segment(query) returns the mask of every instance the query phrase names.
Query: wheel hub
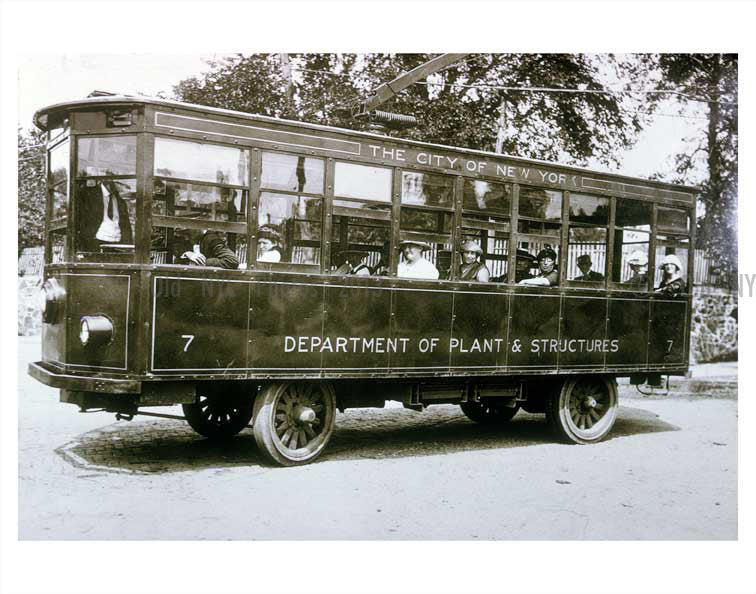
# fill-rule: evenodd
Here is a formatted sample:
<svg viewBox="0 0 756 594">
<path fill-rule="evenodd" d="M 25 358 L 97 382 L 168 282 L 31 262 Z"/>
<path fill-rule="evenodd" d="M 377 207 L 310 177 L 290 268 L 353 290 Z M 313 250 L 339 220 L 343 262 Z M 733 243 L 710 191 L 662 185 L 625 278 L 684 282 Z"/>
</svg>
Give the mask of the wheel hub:
<svg viewBox="0 0 756 594">
<path fill-rule="evenodd" d="M 593 409 L 596 407 L 597 403 L 596 399 L 592 397 L 587 397 L 583 402 L 584 407 L 588 408 L 589 409 Z"/>
<path fill-rule="evenodd" d="M 297 405 L 293 411 L 293 418 L 295 422 L 299 425 L 311 424 L 315 421 L 316 417 L 315 411 L 311 408 L 307 406 Z"/>
</svg>

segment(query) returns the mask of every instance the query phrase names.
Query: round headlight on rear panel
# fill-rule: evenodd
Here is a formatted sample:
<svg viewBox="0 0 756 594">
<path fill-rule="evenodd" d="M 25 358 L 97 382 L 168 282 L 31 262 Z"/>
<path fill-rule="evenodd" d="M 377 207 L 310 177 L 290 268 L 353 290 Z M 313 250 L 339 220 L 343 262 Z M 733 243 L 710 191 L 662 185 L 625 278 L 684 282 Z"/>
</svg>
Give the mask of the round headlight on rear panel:
<svg viewBox="0 0 756 594">
<path fill-rule="evenodd" d="M 87 346 L 89 347 L 106 345 L 112 341 L 114 330 L 112 322 L 106 315 L 94 315 L 92 316 L 85 316 L 81 318 L 79 336 L 82 346 Z"/>
</svg>

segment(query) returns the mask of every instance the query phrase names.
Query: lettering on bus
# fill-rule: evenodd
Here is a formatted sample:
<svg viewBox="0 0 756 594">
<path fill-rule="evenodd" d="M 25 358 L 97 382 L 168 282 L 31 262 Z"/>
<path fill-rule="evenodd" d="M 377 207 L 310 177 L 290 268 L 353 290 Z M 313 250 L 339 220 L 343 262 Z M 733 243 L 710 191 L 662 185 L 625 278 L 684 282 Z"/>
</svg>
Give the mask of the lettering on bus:
<svg viewBox="0 0 756 594">
<path fill-rule="evenodd" d="M 386 161 L 391 161 L 400 165 L 418 165 L 429 166 L 508 179 L 512 181 L 524 181 L 571 186 L 576 188 L 580 187 L 581 179 L 577 176 L 538 168 L 521 166 L 484 160 L 470 159 L 408 148 L 404 149 L 368 144 L 368 156 Z"/>
<path fill-rule="evenodd" d="M 348 353 L 352 354 L 375 353 L 379 354 L 419 352 L 423 353 L 438 352 L 440 341 L 437 337 L 412 338 L 408 337 L 346 337 L 294 336 L 286 335 L 284 339 L 284 353 L 291 353 Z M 530 340 L 529 349 L 531 353 L 601 353 L 618 352 L 620 348 L 620 339 L 562 339 L 536 338 Z M 448 353 L 503 353 L 505 340 L 501 338 L 451 338 L 448 343 Z M 525 346 L 519 338 L 514 338 L 508 345 L 511 352 L 520 353 Z"/>
</svg>

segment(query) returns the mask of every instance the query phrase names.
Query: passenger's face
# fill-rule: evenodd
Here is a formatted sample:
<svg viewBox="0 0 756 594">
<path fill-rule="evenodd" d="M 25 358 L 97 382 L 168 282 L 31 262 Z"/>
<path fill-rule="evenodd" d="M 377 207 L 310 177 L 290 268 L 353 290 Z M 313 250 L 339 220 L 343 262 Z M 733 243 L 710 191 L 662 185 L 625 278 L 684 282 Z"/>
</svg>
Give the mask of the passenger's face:
<svg viewBox="0 0 756 594">
<path fill-rule="evenodd" d="M 258 250 L 261 252 L 265 252 L 269 251 L 273 248 L 274 244 L 270 239 L 266 238 L 258 239 Z"/>
<path fill-rule="evenodd" d="M 631 265 L 631 268 L 634 274 L 639 275 L 646 274 L 647 272 L 647 265 Z"/>
<path fill-rule="evenodd" d="M 516 261 L 516 270 L 521 273 L 524 273 L 530 271 L 530 262 L 522 258 L 518 258 Z"/>
<path fill-rule="evenodd" d="M 671 276 L 677 272 L 677 266 L 674 264 L 670 263 L 663 265 L 663 269 L 666 274 Z"/>
<path fill-rule="evenodd" d="M 554 268 L 555 263 L 553 259 L 548 257 L 543 257 L 539 262 L 539 266 L 541 271 L 545 273 L 551 272 Z"/>
<path fill-rule="evenodd" d="M 463 262 L 466 264 L 470 264 L 476 261 L 477 259 L 477 253 L 472 251 L 463 251 L 462 254 Z"/>
<path fill-rule="evenodd" d="M 584 261 L 579 263 L 578 262 L 578 267 L 580 270 L 584 275 L 588 273 L 590 271 L 591 267 L 591 263 L 589 262 Z"/>
<path fill-rule="evenodd" d="M 421 257 L 422 251 L 420 247 L 421 246 L 411 245 L 412 244 L 403 246 L 403 254 L 406 260 L 410 262 L 416 262 Z"/>
</svg>

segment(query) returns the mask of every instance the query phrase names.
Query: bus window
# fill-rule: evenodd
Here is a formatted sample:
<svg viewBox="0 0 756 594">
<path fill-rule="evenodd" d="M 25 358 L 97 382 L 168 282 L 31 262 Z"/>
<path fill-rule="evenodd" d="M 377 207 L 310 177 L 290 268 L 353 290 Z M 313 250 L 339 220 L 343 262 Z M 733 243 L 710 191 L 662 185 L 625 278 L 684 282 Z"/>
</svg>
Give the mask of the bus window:
<svg viewBox="0 0 756 594">
<path fill-rule="evenodd" d="M 517 247 L 517 260 L 531 265 L 530 271 L 517 271 L 515 278 L 518 284 L 553 286 L 558 284 L 559 247 L 561 232 L 562 206 L 563 192 L 536 188 L 520 187 L 518 200 Z M 539 265 L 539 255 L 542 259 L 543 267 Z"/>
<path fill-rule="evenodd" d="M 441 210 L 437 208 L 417 208 L 404 205 L 417 203 L 418 190 L 417 184 L 402 185 L 400 221 L 400 244 L 401 252 L 397 276 L 410 278 L 447 279 L 451 277 L 452 252 L 453 248 L 451 239 L 452 225 L 452 210 Z M 428 191 L 429 197 L 434 195 L 440 200 L 445 200 L 445 191 L 437 188 L 448 188 L 449 196 L 452 196 L 453 178 L 446 176 L 434 175 Z M 451 197 L 448 204 L 452 204 Z"/>
<path fill-rule="evenodd" d="M 322 220 L 322 198 L 266 192 L 260 194 L 258 224 L 260 233 L 273 239 L 280 256 L 279 262 L 316 265 L 320 264 Z M 263 258 L 264 254 L 258 245 L 257 261 L 267 261 Z"/>
<path fill-rule="evenodd" d="M 389 271 L 390 220 L 391 206 L 386 204 L 333 199 L 333 217 L 331 241 L 331 272 L 338 275 L 379 276 L 387 276 Z"/>
<path fill-rule="evenodd" d="M 69 171 L 70 147 L 69 140 L 67 139 L 50 149 L 48 156 L 49 167 L 48 172 L 48 199 L 50 203 L 50 222 L 48 227 L 49 235 L 47 239 L 50 245 L 50 250 L 47 257 L 49 263 L 55 263 L 65 261 L 66 232 L 69 206 Z"/>
<path fill-rule="evenodd" d="M 76 182 L 74 186 L 77 211 L 75 237 L 76 260 L 115 262 L 132 262 L 134 255 L 134 237 L 136 202 L 136 136 L 103 136 L 99 137 L 80 137 L 77 142 Z"/>
<path fill-rule="evenodd" d="M 691 286 L 688 276 L 688 270 L 689 238 L 681 236 L 665 235 L 657 235 L 656 240 L 654 283 L 654 287 L 659 287 L 663 278 L 663 265 L 665 257 L 671 255 L 676 256 L 680 263 L 681 267 L 679 271 L 680 277 L 684 280 L 687 287 Z"/>
<path fill-rule="evenodd" d="M 334 177 L 334 197 L 351 198 L 391 203 L 392 170 L 388 168 L 362 165 L 344 162 L 336 162 Z"/>
<path fill-rule="evenodd" d="M 262 160 L 261 187 L 266 189 L 315 194 L 322 194 L 324 185 L 324 166 L 322 160 L 308 157 L 279 153 L 263 152 Z"/>
<path fill-rule="evenodd" d="M 618 198 L 616 207 L 612 281 L 620 284 L 620 288 L 644 291 L 648 289 L 648 260 L 650 241 L 652 214 L 652 208 L 650 204 L 637 200 Z"/>
<path fill-rule="evenodd" d="M 512 198 L 512 185 L 478 180 L 465 179 L 463 183 L 463 206 L 461 241 L 474 240 L 484 252 L 480 255 L 480 261 L 486 265 L 490 273 L 489 282 L 507 282 L 509 233 Z"/>
<path fill-rule="evenodd" d="M 607 198 L 572 193 L 569 198 L 569 225 L 566 279 L 584 286 L 589 283 L 595 286 L 604 286 L 605 282 L 607 259 L 607 246 L 610 202 Z"/>
<path fill-rule="evenodd" d="M 248 183 L 248 166 L 249 156 L 247 150 L 231 147 L 167 138 L 157 137 L 155 141 L 154 174 L 156 176 L 247 187 Z"/>
<path fill-rule="evenodd" d="M 249 175 L 249 152 L 245 149 L 167 138 L 155 138 L 154 180 L 152 208 L 152 229 L 150 263 L 158 264 L 196 265 L 231 269 L 247 267 L 246 222 Z"/>
<path fill-rule="evenodd" d="M 489 182 L 481 180 L 475 180 L 465 179 L 463 187 L 463 210 L 478 211 L 500 215 L 509 216 L 511 212 L 512 194 L 512 188 L 511 184 L 504 184 Z"/>
<path fill-rule="evenodd" d="M 403 171 L 402 176 L 402 187 L 401 198 L 402 204 L 414 205 L 433 206 L 451 207 L 453 199 L 453 178 L 435 174 L 410 171 Z"/>
<path fill-rule="evenodd" d="M 204 265 L 228 268 L 246 267 L 246 216 L 248 191 L 235 188 L 212 186 L 204 184 L 178 182 L 156 179 L 154 183 L 153 200 L 153 232 L 151 250 L 151 263 L 170 264 L 197 264 L 187 252 L 199 251 L 206 259 Z M 234 253 L 233 258 L 224 248 Z M 197 259 L 202 266 L 201 259 Z"/>
<path fill-rule="evenodd" d="M 657 213 L 657 229 L 674 233 L 680 233 L 685 234 L 689 233 L 690 218 L 688 213 L 684 210 L 678 209 L 659 207 Z"/>
</svg>

